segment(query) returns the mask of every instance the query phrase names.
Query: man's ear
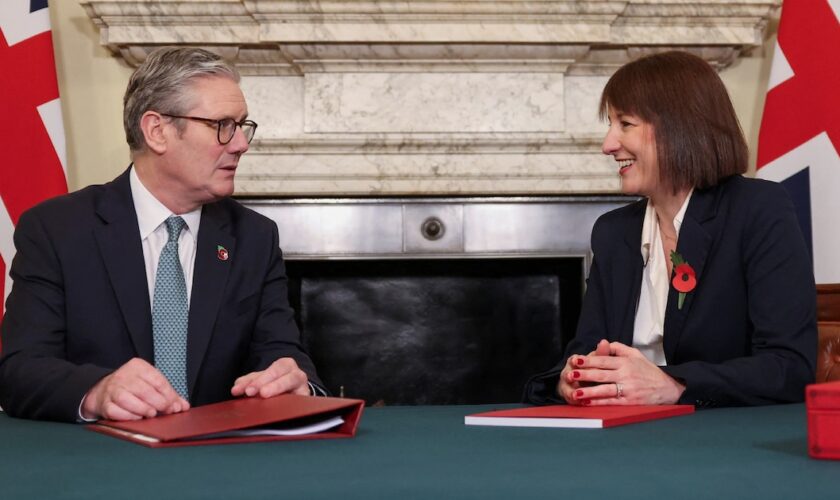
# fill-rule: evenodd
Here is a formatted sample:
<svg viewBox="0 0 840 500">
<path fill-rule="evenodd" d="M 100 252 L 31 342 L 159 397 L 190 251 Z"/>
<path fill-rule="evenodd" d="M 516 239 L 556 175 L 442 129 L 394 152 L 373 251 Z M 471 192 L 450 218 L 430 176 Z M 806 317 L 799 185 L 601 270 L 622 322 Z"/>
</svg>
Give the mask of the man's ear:
<svg viewBox="0 0 840 500">
<path fill-rule="evenodd" d="M 154 111 L 146 111 L 142 116 L 140 120 L 140 127 L 143 133 L 145 141 L 148 149 L 158 154 L 163 154 L 167 148 L 167 138 L 164 133 L 166 123 L 161 115 Z"/>
</svg>

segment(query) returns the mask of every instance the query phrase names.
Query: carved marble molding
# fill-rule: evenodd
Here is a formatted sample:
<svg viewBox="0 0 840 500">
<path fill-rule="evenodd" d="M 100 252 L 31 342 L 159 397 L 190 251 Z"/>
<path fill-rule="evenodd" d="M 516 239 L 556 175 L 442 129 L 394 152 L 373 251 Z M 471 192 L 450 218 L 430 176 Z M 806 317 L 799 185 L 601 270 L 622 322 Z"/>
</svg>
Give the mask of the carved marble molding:
<svg viewBox="0 0 840 500">
<path fill-rule="evenodd" d="M 592 68 L 602 65 L 611 70 L 637 55 L 637 50 L 647 47 L 710 47 L 730 49 L 708 54 L 718 64 L 728 64 L 740 51 L 760 44 L 765 24 L 781 0 L 623 0 L 515 0 L 425 0 L 419 1 L 309 0 L 79 0 L 100 31 L 101 43 L 133 64 L 139 64 L 149 51 L 160 45 L 186 44 L 212 47 L 256 74 L 287 74 L 290 70 L 302 75 L 317 60 L 321 65 L 358 63 L 363 69 L 382 62 L 384 70 L 396 67 L 404 70 L 413 63 L 465 61 L 532 64 L 534 60 L 555 61 L 560 46 L 573 45 L 560 60 Z M 527 56 L 511 47 L 526 45 Z"/>
<path fill-rule="evenodd" d="M 136 66 L 158 45 L 204 46 L 235 62 L 244 76 L 242 82 L 254 119 L 261 124 L 251 152 L 243 158 L 237 186 L 239 194 L 292 195 L 453 194 L 613 192 L 619 187 L 614 165 L 600 154 L 601 125 L 596 118 L 597 99 L 607 78 L 617 67 L 645 53 L 676 48 L 692 51 L 719 67 L 730 65 L 740 54 L 762 43 L 763 30 L 781 0 L 422 0 L 418 1 L 376 0 L 80 0 L 88 15 L 100 29 L 101 43 Z"/>
</svg>

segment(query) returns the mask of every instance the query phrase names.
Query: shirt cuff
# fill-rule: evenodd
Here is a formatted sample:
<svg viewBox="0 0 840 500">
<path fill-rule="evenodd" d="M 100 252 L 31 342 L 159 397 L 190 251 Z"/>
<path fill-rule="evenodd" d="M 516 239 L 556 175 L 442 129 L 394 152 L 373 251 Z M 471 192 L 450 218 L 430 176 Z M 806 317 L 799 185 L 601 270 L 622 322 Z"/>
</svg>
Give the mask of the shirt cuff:
<svg viewBox="0 0 840 500">
<path fill-rule="evenodd" d="M 93 423 L 98 421 L 98 418 L 90 419 L 83 417 L 82 412 L 82 408 L 86 398 L 88 394 L 85 394 L 80 403 L 77 412 L 77 423 Z"/>
<path fill-rule="evenodd" d="M 308 381 L 307 383 L 308 383 L 310 391 L 310 395 L 313 396 L 322 397 L 326 397 L 327 395 L 326 391 L 324 389 L 317 385 L 312 383 L 313 382 Z"/>
</svg>

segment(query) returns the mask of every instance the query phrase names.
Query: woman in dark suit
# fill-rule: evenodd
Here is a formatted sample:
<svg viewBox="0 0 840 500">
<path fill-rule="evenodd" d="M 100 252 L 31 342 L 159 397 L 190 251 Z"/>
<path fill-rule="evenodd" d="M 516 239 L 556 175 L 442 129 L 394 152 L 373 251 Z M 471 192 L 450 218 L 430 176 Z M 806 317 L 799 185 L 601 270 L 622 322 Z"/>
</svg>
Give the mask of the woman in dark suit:
<svg viewBox="0 0 840 500">
<path fill-rule="evenodd" d="M 817 340 L 815 292 L 811 261 L 791 203 L 784 189 L 775 183 L 741 177 L 747 168 L 747 146 L 725 87 L 715 71 L 704 60 L 684 52 L 668 52 L 639 59 L 622 67 L 611 77 L 602 94 L 600 112 L 610 121 L 602 152 L 615 158 L 623 193 L 641 195 L 644 199 L 601 216 L 593 228 L 591 244 L 594 255 L 576 336 L 567 347 L 563 360 L 553 369 L 531 379 L 526 388 L 526 400 L 539 404 L 563 401 L 578 405 L 694 404 L 698 406 L 753 405 L 802 401 L 805 385 L 814 379 Z"/>
</svg>

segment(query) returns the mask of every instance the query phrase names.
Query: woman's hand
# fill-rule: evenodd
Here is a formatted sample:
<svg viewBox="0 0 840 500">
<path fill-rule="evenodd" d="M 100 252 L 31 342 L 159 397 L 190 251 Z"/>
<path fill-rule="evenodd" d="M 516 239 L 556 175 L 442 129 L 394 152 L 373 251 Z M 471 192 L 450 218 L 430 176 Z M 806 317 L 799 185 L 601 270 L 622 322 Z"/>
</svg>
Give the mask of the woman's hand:
<svg viewBox="0 0 840 500">
<path fill-rule="evenodd" d="M 686 388 L 644 357 L 639 350 L 617 342 L 608 344 L 609 351 L 608 355 L 603 355 L 602 340 L 595 352 L 585 356 L 572 356 L 561 374 L 560 393 L 570 404 L 605 405 L 646 405 L 673 404 L 677 402 Z M 597 384 L 588 386 L 587 382 Z"/>
<path fill-rule="evenodd" d="M 575 398 L 574 395 L 581 386 L 578 380 L 572 376 L 573 372 L 584 363 L 584 356 L 574 355 L 568 358 L 565 366 L 560 375 L 557 388 L 557 393 L 569 404 L 578 405 L 587 404 L 584 400 Z M 590 352 L 588 356 L 610 356 L 610 343 L 606 340 L 601 340 L 594 351 Z"/>
</svg>

